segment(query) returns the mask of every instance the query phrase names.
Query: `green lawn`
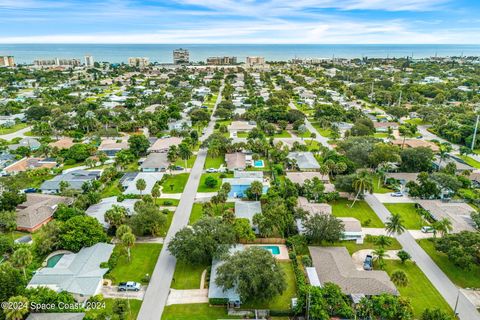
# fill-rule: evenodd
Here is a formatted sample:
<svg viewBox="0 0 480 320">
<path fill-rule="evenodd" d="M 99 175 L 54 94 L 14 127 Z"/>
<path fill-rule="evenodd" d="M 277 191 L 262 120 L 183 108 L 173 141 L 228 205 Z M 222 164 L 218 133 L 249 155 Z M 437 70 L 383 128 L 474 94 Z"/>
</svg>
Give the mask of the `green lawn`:
<svg viewBox="0 0 480 320">
<path fill-rule="evenodd" d="M 211 307 L 207 304 L 182 304 L 180 305 L 175 305 L 165 306 L 164 311 L 162 315 L 162 320 L 207 320 L 230 319 L 238 319 L 242 317 L 232 317 L 227 315 L 226 307 L 222 306 L 215 307 Z"/>
<path fill-rule="evenodd" d="M 414 118 L 412 119 L 408 119 L 403 122 L 419 125 L 426 124 L 422 119 L 418 118 Z"/>
<path fill-rule="evenodd" d="M 20 124 L 16 124 L 11 127 L 7 128 L 2 126 L 0 126 L 0 135 L 3 135 L 12 133 L 25 128 L 27 127 L 27 124 L 25 123 L 18 123 Z"/>
<path fill-rule="evenodd" d="M 294 131 L 295 135 L 296 135 L 301 138 L 303 137 L 304 138 L 310 138 L 310 136 L 311 132 L 307 129 L 302 135 L 300 132 L 296 131 Z"/>
<path fill-rule="evenodd" d="M 480 162 L 479 162 L 472 158 L 468 156 L 462 155 L 458 155 L 458 157 L 462 159 L 464 161 L 469 165 L 475 168 L 480 168 Z"/>
<path fill-rule="evenodd" d="M 248 132 L 243 132 L 244 131 L 240 132 L 237 132 L 237 137 L 240 138 L 247 138 L 248 136 Z"/>
<path fill-rule="evenodd" d="M 122 194 L 122 191 L 119 186 L 119 179 L 116 179 L 105 186 L 101 193 L 101 197 L 104 198 L 115 196 L 118 196 Z"/>
<path fill-rule="evenodd" d="M 374 133 L 374 137 L 377 138 L 381 139 L 388 138 L 389 134 L 387 133 Z"/>
<path fill-rule="evenodd" d="M 202 204 L 200 203 L 194 203 L 192 209 L 189 220 L 189 224 L 191 225 L 201 218 L 203 214 L 202 208 Z"/>
<path fill-rule="evenodd" d="M 131 249 L 131 261 L 128 261 L 128 256 L 126 253 L 121 255 L 118 260 L 117 265 L 105 276 L 110 279 L 111 279 L 113 283 L 117 283 L 127 281 L 131 281 L 142 282 L 142 281 L 146 274 L 151 275 L 156 263 L 162 247 L 162 245 L 154 243 L 136 243 Z M 123 251 L 122 245 L 116 245 L 115 250 L 116 252 Z"/>
<path fill-rule="evenodd" d="M 214 192 L 219 191 L 222 183 L 222 178 L 219 176 L 223 174 L 222 173 L 204 173 L 206 174 L 202 174 L 197 192 Z M 210 176 L 215 177 L 218 181 L 217 185 L 213 188 L 210 188 L 205 185 L 205 182 L 208 176 Z M 233 177 L 233 174 L 224 174 L 227 177 Z"/>
<path fill-rule="evenodd" d="M 453 282 L 458 286 L 465 288 L 480 288 L 480 267 L 478 264 L 474 265 L 473 269 L 469 271 L 460 268 L 453 263 L 449 259 L 445 253 L 439 252 L 434 248 L 433 240 L 429 239 L 423 239 L 417 241 L 424 250 L 434 261 L 437 265 L 450 279 Z"/>
<path fill-rule="evenodd" d="M 408 261 L 404 264 L 396 260 L 385 260 L 385 271 L 390 275 L 396 270 L 403 270 L 406 274 L 409 281 L 408 285 L 404 287 L 397 286 L 401 296 L 409 298 L 416 318 L 420 318 L 421 315 L 426 308 L 432 308 L 432 302 L 436 308 L 439 308 L 447 312 L 453 313 L 451 308 L 425 275 L 415 263 Z"/>
<path fill-rule="evenodd" d="M 213 157 L 207 156 L 206 161 L 204 167 L 205 169 L 212 168 L 216 168 L 216 169 L 220 168 L 221 165 L 225 163 L 224 158 L 224 156 Z"/>
<path fill-rule="evenodd" d="M 404 221 L 404 225 L 407 229 L 416 230 L 420 230 L 422 226 L 429 224 L 420 216 L 420 215 L 417 211 L 414 203 L 384 203 L 385 207 L 392 213 L 400 214 Z"/>
<path fill-rule="evenodd" d="M 115 299 L 107 298 L 103 300 L 105 303 L 105 308 L 94 309 L 90 309 L 90 310 L 86 312 L 87 318 L 91 318 L 95 319 L 97 315 L 98 315 L 103 311 L 107 311 L 108 314 L 113 314 L 112 311 L 113 303 Z M 126 319 L 127 320 L 133 320 L 137 319 L 137 318 L 142 302 L 141 300 L 131 299 L 129 299 L 130 310 L 129 314 Z"/>
<path fill-rule="evenodd" d="M 285 278 L 287 285 L 287 289 L 283 293 L 283 294 L 267 302 L 253 302 L 241 305 L 243 306 L 241 307 L 247 309 L 252 308 L 261 309 L 284 310 L 290 310 L 291 303 L 291 299 L 296 296 L 296 288 L 295 277 L 294 273 L 293 268 L 290 262 L 279 262 L 281 268 L 285 274 Z"/>
<path fill-rule="evenodd" d="M 331 202 L 333 215 L 337 217 L 352 217 L 358 219 L 363 227 L 379 228 L 383 228 L 384 224 L 366 202 L 362 200 L 358 200 L 352 208 L 350 208 L 352 201 L 342 198 L 337 201 Z"/>
<path fill-rule="evenodd" d="M 272 136 L 275 138 L 287 138 L 291 137 L 291 134 L 287 131 L 285 130 L 281 132 L 277 132 Z"/>
<path fill-rule="evenodd" d="M 188 159 L 187 162 L 187 168 L 192 168 L 195 161 L 196 160 L 196 156 L 194 155 Z M 186 167 L 185 166 L 185 160 L 184 160 L 180 158 L 176 160 L 174 164 L 178 166 Z"/>
<path fill-rule="evenodd" d="M 182 193 L 187 182 L 189 175 L 188 173 L 180 173 L 182 174 L 178 174 L 170 175 L 162 184 L 163 188 L 162 189 L 162 193 L 168 194 L 171 193 Z"/>
<path fill-rule="evenodd" d="M 166 215 L 166 219 L 167 218 L 165 226 L 164 225 L 160 232 L 160 236 L 166 236 L 167 233 L 172 221 L 174 213 L 174 211 L 169 211 L 168 215 Z"/>
<path fill-rule="evenodd" d="M 177 262 L 176 265 L 175 271 L 171 285 L 171 288 L 176 289 L 200 289 L 201 276 L 203 272 L 208 266 L 204 265 L 192 265 L 187 263 Z"/>
<path fill-rule="evenodd" d="M 374 175 L 373 178 L 373 192 L 376 193 L 388 193 L 393 191 L 393 190 L 386 187 L 385 187 L 381 182 L 379 187 L 379 179 L 381 178 L 376 175 Z"/>
<path fill-rule="evenodd" d="M 369 249 L 376 249 L 377 245 L 368 237 L 366 237 L 363 244 L 358 244 L 357 245 L 355 241 L 342 241 L 336 242 L 332 244 L 328 243 L 324 245 L 326 246 L 345 247 L 351 255 L 355 252 L 360 250 Z M 389 246 L 385 247 L 385 250 L 400 250 L 402 247 L 399 242 L 395 238 L 391 237 L 391 243 Z"/>
</svg>

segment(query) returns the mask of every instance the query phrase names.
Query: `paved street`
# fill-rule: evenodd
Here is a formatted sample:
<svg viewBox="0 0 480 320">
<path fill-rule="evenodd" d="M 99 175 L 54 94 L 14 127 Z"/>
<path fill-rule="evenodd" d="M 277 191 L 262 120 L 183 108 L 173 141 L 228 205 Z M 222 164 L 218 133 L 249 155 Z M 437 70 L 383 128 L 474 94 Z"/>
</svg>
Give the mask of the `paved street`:
<svg viewBox="0 0 480 320">
<path fill-rule="evenodd" d="M 422 248 L 418 244 L 409 232 L 406 232 L 401 235 L 396 237 L 399 242 L 402 246 L 404 250 L 408 252 L 419 267 L 453 309 L 454 309 L 458 296 L 458 302 L 457 311 L 460 319 L 465 320 L 480 320 L 480 315 L 475 307 L 455 285 L 441 270 Z M 368 194 L 365 198 L 366 201 L 371 207 L 382 221 L 386 222 L 391 213 L 386 208 L 374 195 Z M 432 307 L 434 307 L 434 302 L 432 302 Z"/>
<path fill-rule="evenodd" d="M 176 259 L 170 253 L 167 248 L 169 242 L 177 232 L 188 224 L 189 218 L 191 212 L 206 159 L 207 153 L 206 149 L 200 149 L 198 153 L 185 188 L 181 196 L 179 204 L 175 212 L 171 225 L 165 238 L 163 246 L 148 287 L 138 317 L 139 320 L 160 320 L 170 291 L 170 286 L 175 269 Z M 215 119 L 213 116 L 204 134 L 200 139 L 201 142 L 213 132 Z M 221 100 L 222 84 L 212 115 Z"/>
<path fill-rule="evenodd" d="M 314 132 L 316 135 L 315 141 L 316 139 L 316 141 L 330 149 L 332 149 L 332 147 L 328 142 L 328 138 L 324 137 L 316 130 L 308 119 L 309 118 L 305 118 L 305 125 L 310 132 Z M 289 106 L 293 109 L 298 109 L 294 103 L 290 101 Z"/>
<path fill-rule="evenodd" d="M 30 126 L 27 127 L 9 134 L 1 135 L 0 134 L 0 139 L 7 140 L 5 141 L 10 141 L 16 138 L 24 138 L 25 136 L 24 134 L 27 132 L 31 131 L 32 127 Z"/>
</svg>

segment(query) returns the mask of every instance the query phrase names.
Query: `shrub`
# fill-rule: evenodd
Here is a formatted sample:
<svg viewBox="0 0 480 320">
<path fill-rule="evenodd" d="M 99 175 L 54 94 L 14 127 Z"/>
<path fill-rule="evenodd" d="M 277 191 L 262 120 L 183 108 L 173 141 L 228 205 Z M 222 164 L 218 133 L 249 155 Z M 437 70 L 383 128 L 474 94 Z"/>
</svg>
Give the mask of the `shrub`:
<svg viewBox="0 0 480 320">
<path fill-rule="evenodd" d="M 312 261 L 310 257 L 308 256 L 302 256 L 302 264 L 306 267 L 312 267 Z"/>
<path fill-rule="evenodd" d="M 228 302 L 228 298 L 210 298 L 209 300 L 209 304 L 212 305 L 226 305 Z"/>
<path fill-rule="evenodd" d="M 173 201 L 169 200 L 164 200 L 163 203 L 163 205 L 168 206 L 172 206 L 173 205 Z"/>
<path fill-rule="evenodd" d="M 72 159 L 67 159 L 66 161 L 65 159 L 64 165 L 72 165 L 76 164 L 76 160 Z"/>
</svg>

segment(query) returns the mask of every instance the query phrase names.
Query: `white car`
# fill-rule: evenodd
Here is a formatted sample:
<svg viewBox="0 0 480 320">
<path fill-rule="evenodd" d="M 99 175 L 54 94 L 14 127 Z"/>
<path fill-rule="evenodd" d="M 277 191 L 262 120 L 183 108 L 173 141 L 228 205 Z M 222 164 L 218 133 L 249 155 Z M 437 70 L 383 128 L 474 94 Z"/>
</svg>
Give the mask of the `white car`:
<svg viewBox="0 0 480 320">
<path fill-rule="evenodd" d="M 421 232 L 424 233 L 433 233 L 434 231 L 433 227 L 429 226 L 422 226 L 421 228 Z"/>
<path fill-rule="evenodd" d="M 403 193 L 401 192 L 396 192 L 389 194 L 393 197 L 403 197 Z"/>
<path fill-rule="evenodd" d="M 209 168 L 205 171 L 208 173 L 214 173 L 218 172 L 218 170 L 214 168 Z"/>
</svg>

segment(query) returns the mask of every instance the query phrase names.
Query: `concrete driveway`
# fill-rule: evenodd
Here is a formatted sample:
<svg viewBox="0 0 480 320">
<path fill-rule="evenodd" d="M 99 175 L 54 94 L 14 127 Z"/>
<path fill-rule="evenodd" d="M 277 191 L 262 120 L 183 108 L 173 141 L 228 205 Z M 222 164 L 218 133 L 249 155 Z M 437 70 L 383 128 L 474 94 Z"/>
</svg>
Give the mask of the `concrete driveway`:
<svg viewBox="0 0 480 320">
<path fill-rule="evenodd" d="M 367 255 L 371 255 L 374 256 L 373 251 L 375 250 L 371 249 L 364 249 L 354 252 L 352 255 L 352 259 L 354 263 L 357 270 L 364 270 L 363 268 L 363 264 L 365 259 Z M 387 250 L 385 251 L 386 257 L 385 255 L 384 259 L 393 260 L 399 260 L 397 254 L 399 250 Z"/>
<path fill-rule="evenodd" d="M 208 289 L 196 289 L 180 290 L 170 289 L 170 293 L 168 297 L 166 305 L 179 304 L 207 303 L 208 303 Z"/>
<path fill-rule="evenodd" d="M 409 195 L 405 195 L 401 197 L 397 197 L 391 196 L 391 193 L 375 193 L 374 196 L 382 203 L 415 203 L 416 201 L 408 196 Z"/>
<path fill-rule="evenodd" d="M 101 290 L 101 294 L 106 298 L 115 298 L 130 299 L 143 300 L 143 299 L 147 286 L 142 286 L 140 291 L 136 292 L 132 291 L 125 292 L 121 291 L 118 291 L 118 286 L 115 286 L 111 285 L 109 286 L 103 286 Z"/>
</svg>

